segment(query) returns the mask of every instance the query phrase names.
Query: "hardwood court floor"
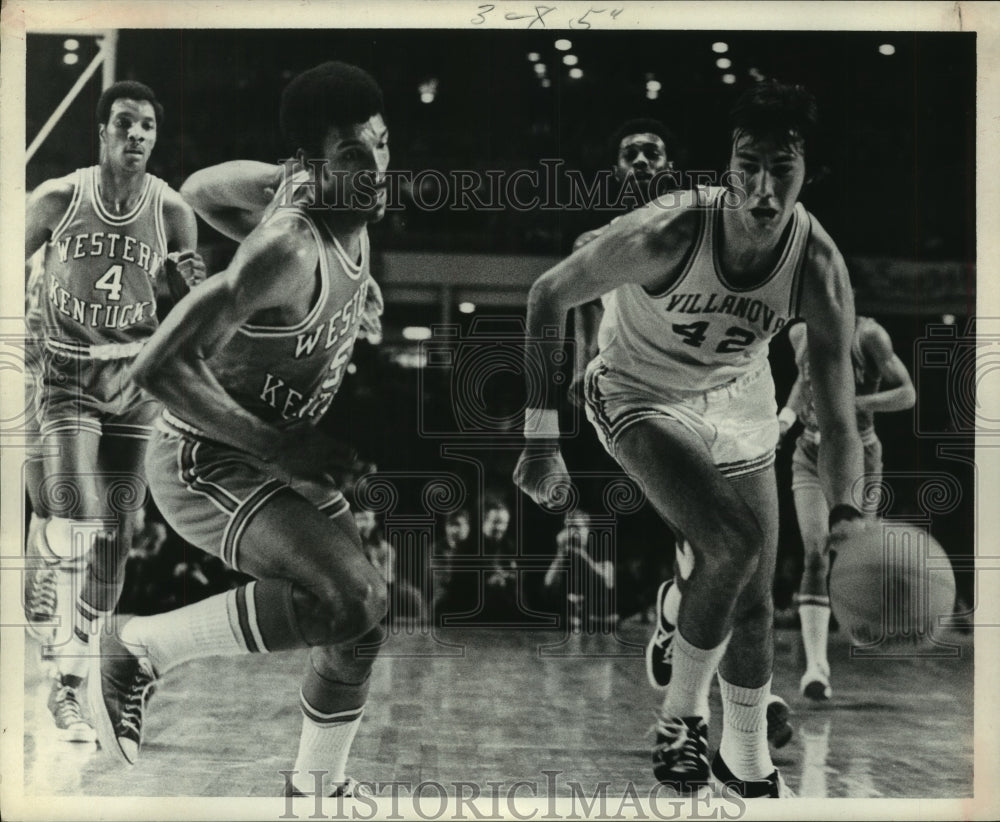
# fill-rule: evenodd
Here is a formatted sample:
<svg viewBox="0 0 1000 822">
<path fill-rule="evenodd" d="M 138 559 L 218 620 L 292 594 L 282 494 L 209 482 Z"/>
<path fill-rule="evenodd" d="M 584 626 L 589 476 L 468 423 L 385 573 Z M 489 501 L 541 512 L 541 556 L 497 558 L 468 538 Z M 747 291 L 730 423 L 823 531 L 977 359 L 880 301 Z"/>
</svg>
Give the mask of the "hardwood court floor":
<svg viewBox="0 0 1000 822">
<path fill-rule="evenodd" d="M 627 623 L 619 628 L 620 641 L 603 635 L 566 638 L 555 632 L 462 629 L 443 632 L 449 647 L 420 632 L 392 634 L 375 667 L 368 709 L 353 749 L 348 773 L 365 780 L 453 783 L 534 781 L 542 794 L 570 795 L 569 782 L 579 782 L 589 796 L 600 782 L 610 782 L 612 794 L 626 791 L 629 782 L 645 796 L 655 783 L 649 766 L 649 732 L 660 697 L 646 683 L 641 653 L 648 627 Z M 45 707 L 47 687 L 36 660 L 37 646 L 29 643 L 26 657 L 25 793 L 31 795 L 156 796 L 276 796 L 284 783 L 278 771 L 293 764 L 300 726 L 297 694 L 304 663 L 302 653 L 250 658 L 200 660 L 169 673 L 151 702 L 142 757 L 135 767 L 125 771 L 96 746 L 55 741 Z M 973 752 L 973 651 L 971 637 L 956 637 L 961 657 L 929 659 L 852 659 L 843 637 L 832 637 L 833 702 L 816 706 L 799 696 L 800 654 L 797 632 L 778 631 L 774 689 L 791 703 L 795 737 L 773 756 L 789 784 L 802 797 L 964 797 L 972 794 Z M 721 705 L 713 692 L 712 748 L 718 744 Z"/>
</svg>

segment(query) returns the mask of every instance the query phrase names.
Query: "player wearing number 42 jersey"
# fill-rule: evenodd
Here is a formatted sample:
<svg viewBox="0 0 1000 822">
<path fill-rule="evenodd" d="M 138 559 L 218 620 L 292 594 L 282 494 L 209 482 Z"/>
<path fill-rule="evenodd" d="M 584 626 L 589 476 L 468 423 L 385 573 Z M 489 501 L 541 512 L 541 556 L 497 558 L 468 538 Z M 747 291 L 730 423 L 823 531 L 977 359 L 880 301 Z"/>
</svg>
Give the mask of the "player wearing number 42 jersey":
<svg viewBox="0 0 1000 822">
<path fill-rule="evenodd" d="M 599 331 L 599 353 L 587 369 L 587 413 L 609 452 L 641 486 L 655 509 L 692 550 L 695 559 L 680 596 L 673 642 L 672 673 L 661 712 L 653 758 L 655 777 L 685 793 L 700 790 L 713 777 L 747 797 L 788 795 L 767 750 L 766 719 L 773 659 L 772 590 L 778 530 L 774 453 L 778 438 L 774 389 L 767 358 L 769 340 L 795 316 L 805 319 L 810 335 L 810 362 L 818 422 L 830 449 L 821 456 L 820 471 L 831 498 L 833 528 L 846 529 L 862 515 L 849 504 L 851 486 L 861 472 L 861 449 L 854 418 L 854 385 L 850 354 L 855 312 L 846 268 L 832 240 L 797 200 L 805 183 L 816 118 L 816 101 L 802 89 L 768 81 L 750 88 L 733 109 L 729 169 L 732 187 L 662 197 L 624 217 L 534 283 L 527 303 L 528 373 L 544 372 L 557 385 L 551 328 L 561 340 L 567 309 L 614 290 Z M 566 471 L 558 446 L 558 421 L 550 395 L 547 406 L 529 409 L 524 427 L 528 441 L 515 472 L 515 481 L 538 503 L 551 508 L 563 498 Z M 724 710 L 721 746 L 709 765 L 707 732 L 709 687 L 717 671 Z"/>
<path fill-rule="evenodd" d="M 99 164 L 41 184 L 27 202 L 25 257 L 42 254 L 39 289 L 43 343 L 43 395 L 40 431 L 44 448 L 44 478 L 35 497 L 50 518 L 35 531 L 28 549 L 29 567 L 25 603 L 29 623 L 47 645 L 45 653 L 54 658 L 57 675 L 48 704 L 63 738 L 75 741 L 93 739 L 93 732 L 80 713 L 77 691 L 85 677 L 90 638 L 100 617 L 114 610 L 119 595 L 137 507 L 145 503 L 146 491 L 141 464 L 157 403 L 130 380 L 127 369 L 157 327 L 157 294 L 179 295 L 204 278 L 204 266 L 196 252 L 195 214 L 179 194 L 145 170 L 164 114 L 152 90 L 138 82 L 120 82 L 107 88 L 96 106 L 100 148 Z"/>
<path fill-rule="evenodd" d="M 357 645 L 377 646 L 382 637 L 387 598 L 384 576 L 367 559 L 349 506 L 329 474 L 348 455 L 315 427 L 339 388 L 361 326 L 371 280 L 367 226 L 385 213 L 384 177 L 389 155 L 381 92 L 371 75 L 353 66 L 331 61 L 293 78 L 281 97 L 281 129 L 303 168 L 312 168 L 314 176 L 299 186 L 279 186 L 273 204 L 262 213 L 241 207 L 249 187 L 255 203 L 263 189 L 240 175 L 227 180 L 218 167 L 199 172 L 181 189 L 207 220 L 244 239 L 229 267 L 180 302 L 135 364 L 135 377 L 167 406 L 148 452 L 147 471 L 153 496 L 169 524 L 184 538 L 256 579 L 236 589 L 167 613 L 126 622 L 118 637 L 104 636 L 91 696 L 100 743 L 121 761 L 134 764 L 140 751 L 148 685 L 173 668 L 198 657 L 310 649 L 299 702 L 304 717 L 295 769 L 285 772 L 287 793 L 352 794 L 355 784 L 344 776 L 346 759 L 366 705 L 373 654 L 356 654 Z"/>
</svg>

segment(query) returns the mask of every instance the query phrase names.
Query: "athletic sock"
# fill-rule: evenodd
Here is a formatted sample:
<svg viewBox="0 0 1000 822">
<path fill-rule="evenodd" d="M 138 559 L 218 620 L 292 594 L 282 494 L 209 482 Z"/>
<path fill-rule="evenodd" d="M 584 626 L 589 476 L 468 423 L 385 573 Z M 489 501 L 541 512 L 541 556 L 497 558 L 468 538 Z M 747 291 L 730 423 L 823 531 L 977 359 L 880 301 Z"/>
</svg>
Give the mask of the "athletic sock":
<svg viewBox="0 0 1000 822">
<path fill-rule="evenodd" d="M 825 672 L 829 670 L 827 655 L 829 622 L 831 610 L 828 596 L 803 596 L 798 597 L 799 604 L 798 608 L 807 670 L 818 669 Z"/>
<path fill-rule="evenodd" d="M 689 643 L 678 629 L 673 640 L 672 677 L 661 709 L 664 716 L 688 717 L 699 716 L 708 721 L 710 715 L 708 701 L 711 680 L 724 654 L 729 641 L 729 635 L 718 646 L 708 649 L 697 648 Z"/>
<path fill-rule="evenodd" d="M 300 705 L 303 717 L 299 748 L 292 777 L 293 784 L 300 792 L 312 794 L 319 788 L 325 796 L 346 779 L 346 764 L 354 738 L 361 723 L 369 688 L 369 679 L 357 684 L 334 682 L 317 672 L 312 660 L 300 693 Z M 317 783 L 316 771 L 320 773 L 321 785 Z"/>
<path fill-rule="evenodd" d="M 718 675 L 723 706 L 723 731 L 719 752 L 730 770 L 738 779 L 750 781 L 766 779 L 774 770 L 768 746 L 766 713 L 771 681 L 758 688 L 747 688 L 732 684 Z"/>
</svg>

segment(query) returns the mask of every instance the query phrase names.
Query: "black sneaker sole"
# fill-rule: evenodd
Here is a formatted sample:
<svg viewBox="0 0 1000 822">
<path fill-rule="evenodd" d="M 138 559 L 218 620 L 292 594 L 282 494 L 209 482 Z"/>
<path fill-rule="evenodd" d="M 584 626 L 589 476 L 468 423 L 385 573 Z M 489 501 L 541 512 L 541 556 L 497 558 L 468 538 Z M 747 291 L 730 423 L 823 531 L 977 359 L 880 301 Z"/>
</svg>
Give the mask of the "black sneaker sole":
<svg viewBox="0 0 1000 822">
<path fill-rule="evenodd" d="M 655 641 L 661 626 L 663 606 L 669 588 L 676 583 L 672 579 L 660 584 L 656 599 L 656 612 L 654 633 L 648 642 L 645 651 L 645 662 L 647 679 L 651 687 L 657 690 L 666 690 L 672 677 L 672 665 L 664 681 L 658 681 L 653 669 L 654 665 L 653 656 L 660 651 L 660 647 Z M 678 630 L 675 625 L 674 631 Z"/>
</svg>

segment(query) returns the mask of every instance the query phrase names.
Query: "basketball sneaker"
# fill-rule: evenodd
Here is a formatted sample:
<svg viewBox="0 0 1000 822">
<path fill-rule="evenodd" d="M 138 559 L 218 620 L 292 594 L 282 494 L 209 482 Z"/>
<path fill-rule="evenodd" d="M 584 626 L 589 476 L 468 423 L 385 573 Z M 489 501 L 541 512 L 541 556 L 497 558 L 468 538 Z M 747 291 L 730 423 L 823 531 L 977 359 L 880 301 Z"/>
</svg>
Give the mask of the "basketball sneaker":
<svg viewBox="0 0 1000 822">
<path fill-rule="evenodd" d="M 135 765 L 141 747 L 144 714 L 157 677 L 148 659 L 135 656 L 117 636 L 102 630 L 98 633 L 100 653 L 91 658 L 90 684 L 88 688 L 89 701 L 99 741 L 104 748 L 125 764 Z"/>
<path fill-rule="evenodd" d="M 53 718 L 59 738 L 65 741 L 80 743 L 93 743 L 96 739 L 94 728 L 82 715 L 78 692 L 84 681 L 79 677 L 69 675 L 56 675 L 48 698 L 47 707 Z"/>
<path fill-rule="evenodd" d="M 674 786 L 678 792 L 684 794 L 693 793 L 707 785 L 709 780 L 708 745 L 708 731 L 706 721 L 701 717 L 666 717 L 660 716 L 656 728 L 656 743 L 652 751 L 653 771 L 655 778 L 661 783 Z"/>
<path fill-rule="evenodd" d="M 817 667 L 808 668 L 800 680 L 800 690 L 802 695 L 814 701 L 829 701 L 833 695 L 829 680 L 829 666 Z"/>
<path fill-rule="evenodd" d="M 50 643 L 55 639 L 56 628 L 53 623 L 57 613 L 58 600 L 59 562 L 54 557 L 52 562 L 43 556 L 39 541 L 44 538 L 41 533 L 44 528 L 45 520 L 39 520 L 37 524 L 32 522 L 26 542 L 26 558 L 28 566 L 25 571 L 24 607 L 28 630 L 38 641 L 44 644 Z"/>
<path fill-rule="evenodd" d="M 667 595 L 675 580 L 671 578 L 662 583 L 658 590 L 655 607 L 656 625 L 654 632 L 647 645 L 645 654 L 647 678 L 653 688 L 661 690 L 668 686 L 672 676 L 672 643 L 676 628 L 667 618 L 664 612 Z"/>
<path fill-rule="evenodd" d="M 734 775 L 725 763 L 719 751 L 712 760 L 711 771 L 716 794 L 720 796 L 735 794 L 745 799 L 764 798 L 794 798 L 795 794 L 786 784 L 777 769 L 764 780 L 741 780 Z"/>
<path fill-rule="evenodd" d="M 793 734 L 793 729 L 789 720 L 790 712 L 787 702 L 779 696 L 772 694 L 769 698 L 766 710 L 767 730 L 767 737 L 770 744 L 776 748 L 782 748 L 789 742 Z"/>
<path fill-rule="evenodd" d="M 349 776 L 345 781 L 335 786 L 327 796 L 331 798 L 341 797 L 345 798 L 362 797 L 374 797 L 371 783 L 360 782 Z M 309 795 L 295 788 L 290 778 L 286 777 L 285 787 L 283 795 L 287 797 L 303 797 Z"/>
</svg>

